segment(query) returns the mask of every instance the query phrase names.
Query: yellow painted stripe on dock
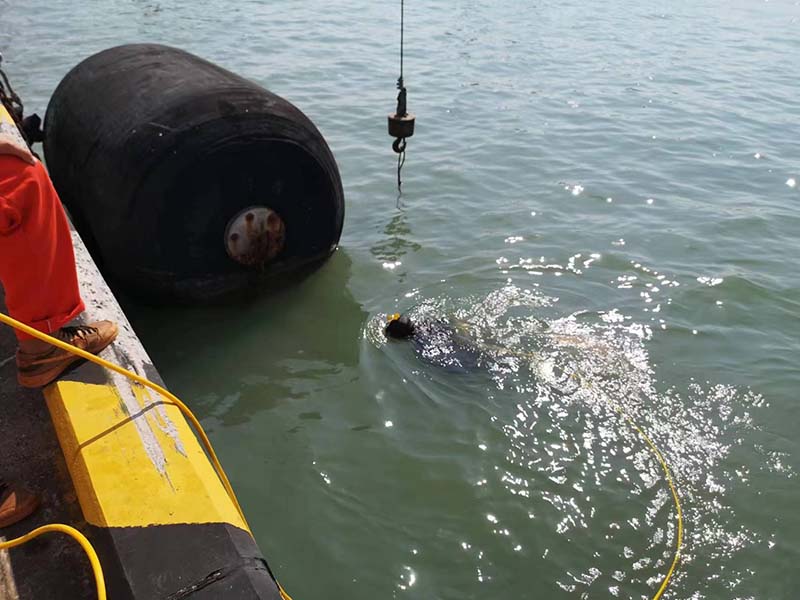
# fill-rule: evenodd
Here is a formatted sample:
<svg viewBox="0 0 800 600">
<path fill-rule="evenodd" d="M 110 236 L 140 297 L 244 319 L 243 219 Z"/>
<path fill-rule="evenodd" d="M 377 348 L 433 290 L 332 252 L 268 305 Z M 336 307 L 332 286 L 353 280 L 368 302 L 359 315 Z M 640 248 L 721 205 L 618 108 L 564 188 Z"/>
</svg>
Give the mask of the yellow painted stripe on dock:
<svg viewBox="0 0 800 600">
<path fill-rule="evenodd" d="M 59 380 L 44 390 L 47 403 L 86 521 L 99 527 L 127 527 L 195 523 L 228 523 L 249 532 L 178 407 L 167 403 L 153 402 L 149 391 L 137 385 L 132 388 L 142 410 L 134 415 L 127 415 L 118 392 L 113 386 Z"/>
</svg>

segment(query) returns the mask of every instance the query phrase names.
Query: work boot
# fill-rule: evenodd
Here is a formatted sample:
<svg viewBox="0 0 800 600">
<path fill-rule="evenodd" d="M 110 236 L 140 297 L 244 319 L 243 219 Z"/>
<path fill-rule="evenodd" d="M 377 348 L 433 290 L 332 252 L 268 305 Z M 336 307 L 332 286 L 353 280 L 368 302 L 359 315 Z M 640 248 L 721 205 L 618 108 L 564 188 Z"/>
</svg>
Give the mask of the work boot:
<svg viewBox="0 0 800 600">
<path fill-rule="evenodd" d="M 18 487 L 0 482 L 0 528 L 8 527 L 24 519 L 30 515 L 38 508 L 39 502 L 38 497 L 31 493 Z"/>
<path fill-rule="evenodd" d="M 43 387 L 56 379 L 69 367 L 82 360 L 80 357 L 59 348 L 53 346 L 43 352 L 37 353 L 29 353 L 18 350 L 16 360 L 18 371 L 18 381 L 21 386 L 31 388 Z M 101 321 L 84 326 L 71 326 L 63 327 L 52 335 L 58 339 L 93 354 L 98 354 L 116 339 L 119 330 L 115 323 L 108 321 Z"/>
</svg>

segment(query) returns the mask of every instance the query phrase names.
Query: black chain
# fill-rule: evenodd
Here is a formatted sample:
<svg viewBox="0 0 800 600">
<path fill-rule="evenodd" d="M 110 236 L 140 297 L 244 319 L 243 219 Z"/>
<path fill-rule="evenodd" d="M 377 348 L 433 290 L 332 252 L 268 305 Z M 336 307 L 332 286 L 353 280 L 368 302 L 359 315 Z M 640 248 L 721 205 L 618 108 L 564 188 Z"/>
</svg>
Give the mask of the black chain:
<svg viewBox="0 0 800 600">
<path fill-rule="evenodd" d="M 400 51 L 400 75 L 397 82 L 398 93 L 396 115 L 402 117 L 407 116 L 407 102 L 406 98 L 407 94 L 404 84 L 404 69 L 404 0 L 401 0 L 401 28 Z M 397 178 L 398 191 L 400 191 L 402 186 L 401 173 L 402 168 L 405 162 L 406 138 L 397 138 L 393 144 L 393 149 L 398 155 Z"/>
<path fill-rule="evenodd" d="M 39 116 L 34 114 L 24 118 L 24 106 L 22 100 L 16 93 L 10 83 L 8 76 L 2 68 L 3 57 L 0 53 L 0 101 L 10 115 L 26 143 L 31 147 L 34 143 L 43 141 L 44 135 L 41 128 L 41 120 Z M 33 155 L 39 157 L 36 153 L 32 151 Z"/>
<path fill-rule="evenodd" d="M 6 108 L 19 127 L 21 123 L 24 107 L 20 97 L 15 93 L 5 72 L 2 68 L 3 57 L 0 53 L 0 100 Z"/>
<path fill-rule="evenodd" d="M 405 147 L 406 145 L 405 138 L 399 138 L 397 141 L 403 142 L 400 145 L 401 149 L 398 153 L 397 179 L 398 189 L 399 191 L 402 185 L 401 176 L 401 170 L 404 165 L 406 156 L 405 153 Z"/>
</svg>

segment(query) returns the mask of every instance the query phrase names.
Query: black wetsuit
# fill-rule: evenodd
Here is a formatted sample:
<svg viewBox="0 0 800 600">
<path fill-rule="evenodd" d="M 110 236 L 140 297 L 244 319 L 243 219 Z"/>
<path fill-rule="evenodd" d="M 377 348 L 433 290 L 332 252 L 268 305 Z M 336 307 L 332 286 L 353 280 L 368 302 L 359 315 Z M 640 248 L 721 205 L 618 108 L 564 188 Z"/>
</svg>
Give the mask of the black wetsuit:
<svg viewBox="0 0 800 600">
<path fill-rule="evenodd" d="M 458 332 L 451 324 L 444 320 L 427 320 L 414 323 L 414 332 L 410 339 L 417 354 L 425 361 L 449 371 L 458 372 L 470 372 L 479 368 L 485 361 L 485 353 L 475 341 L 467 336 Z"/>
</svg>

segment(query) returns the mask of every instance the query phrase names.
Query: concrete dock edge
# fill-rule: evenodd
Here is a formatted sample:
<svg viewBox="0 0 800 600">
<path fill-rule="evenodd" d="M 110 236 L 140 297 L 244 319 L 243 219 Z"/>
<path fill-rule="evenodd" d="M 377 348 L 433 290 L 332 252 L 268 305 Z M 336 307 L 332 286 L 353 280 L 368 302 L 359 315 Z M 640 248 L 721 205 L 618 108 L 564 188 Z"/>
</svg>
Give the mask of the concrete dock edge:
<svg viewBox="0 0 800 600">
<path fill-rule="evenodd" d="M 97 550 L 105 573 L 109 597 L 114 600 L 257 599 L 280 600 L 280 591 L 249 529 L 236 510 L 192 430 L 178 408 L 143 386 L 91 363 L 82 364 L 43 390 L 55 432 L 86 524 L 82 528 Z M 84 322 L 107 319 L 117 322 L 121 331 L 117 340 L 100 356 L 159 384 L 163 383 L 118 303 L 89 254 L 79 235 L 72 231 L 82 295 L 87 307 Z"/>
</svg>

